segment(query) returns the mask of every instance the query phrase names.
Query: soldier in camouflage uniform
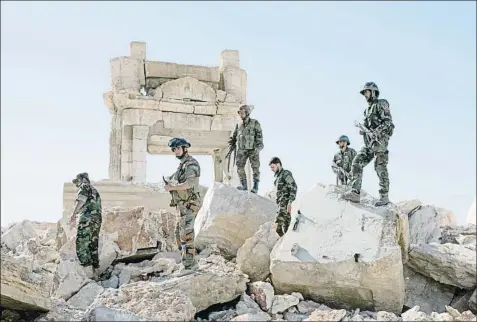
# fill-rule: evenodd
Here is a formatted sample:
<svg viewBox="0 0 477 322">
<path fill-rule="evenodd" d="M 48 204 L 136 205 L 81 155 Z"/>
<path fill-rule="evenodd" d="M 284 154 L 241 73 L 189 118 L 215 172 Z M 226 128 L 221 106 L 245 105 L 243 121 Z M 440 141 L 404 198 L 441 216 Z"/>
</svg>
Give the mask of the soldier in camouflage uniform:
<svg viewBox="0 0 477 322">
<path fill-rule="evenodd" d="M 98 249 L 99 237 L 102 221 L 102 209 L 101 198 L 97 190 L 91 184 L 87 173 L 79 173 L 72 182 L 78 189 L 75 206 L 71 220 L 71 222 L 76 222 L 76 216 L 80 214 L 77 228 L 76 241 L 76 252 L 79 262 L 85 269 L 85 271 L 89 278 L 97 279 L 98 275 L 97 269 L 99 268 L 99 258 Z"/>
<path fill-rule="evenodd" d="M 253 173 L 253 187 L 250 192 L 257 193 L 259 188 L 260 174 L 260 164 L 259 153 L 264 148 L 262 131 L 260 123 L 256 120 L 250 118 L 250 107 L 247 105 L 242 105 L 238 112 L 243 122 L 235 128 L 232 136 L 229 140 L 229 145 L 236 145 L 237 148 L 236 161 L 237 170 L 241 185 L 236 188 L 240 190 L 247 190 L 247 179 L 245 171 L 245 166 L 248 158 L 250 162 Z"/>
<path fill-rule="evenodd" d="M 197 268 L 197 263 L 195 259 L 194 228 L 195 218 L 202 204 L 199 192 L 200 165 L 196 159 L 189 155 L 188 150 L 192 145 L 186 139 L 180 138 L 174 138 L 169 141 L 168 145 L 180 161 L 177 171 L 166 180 L 168 182 L 176 182 L 176 185 L 169 183 L 165 185 L 165 190 L 171 192 L 172 197 L 171 206 L 175 206 L 180 213 L 180 217 L 176 227 L 175 233 L 177 244 L 182 253 L 182 268 L 180 272 L 175 275 L 180 276 L 191 273 Z"/>
<path fill-rule="evenodd" d="M 333 172 L 337 175 L 337 184 L 343 185 L 347 185 L 350 176 L 351 166 L 352 162 L 356 155 L 356 151 L 352 148 L 349 147 L 350 143 L 349 139 L 346 135 L 342 135 L 336 142 L 340 149 L 340 151 L 334 155 L 332 164 L 332 168 Z"/>
<path fill-rule="evenodd" d="M 269 165 L 271 169 L 275 174 L 275 179 L 274 183 L 276 190 L 276 200 L 278 207 L 277 217 L 275 222 L 277 234 L 281 237 L 287 232 L 291 221 L 291 210 L 292 202 L 295 200 L 297 192 L 297 186 L 295 181 L 291 172 L 282 168 L 281 160 L 277 157 L 273 157 L 270 162 Z"/>
<path fill-rule="evenodd" d="M 379 188 L 380 199 L 374 206 L 383 206 L 389 203 L 388 192 L 389 194 L 389 180 L 387 167 L 388 161 L 388 142 L 394 131 L 394 127 L 388 101 L 384 99 L 379 99 L 379 90 L 377 86 L 374 82 L 367 82 L 360 92 L 366 99 L 368 106 L 364 112 L 364 128 L 372 133 L 371 137 L 360 129 L 360 134 L 363 135 L 365 145 L 358 153 L 354 159 L 352 165 L 352 177 L 349 185 L 352 190 L 343 194 L 343 199 L 349 200 L 353 202 L 360 202 L 360 193 L 362 181 L 363 168 L 375 158 L 374 166 L 379 179 Z"/>
</svg>

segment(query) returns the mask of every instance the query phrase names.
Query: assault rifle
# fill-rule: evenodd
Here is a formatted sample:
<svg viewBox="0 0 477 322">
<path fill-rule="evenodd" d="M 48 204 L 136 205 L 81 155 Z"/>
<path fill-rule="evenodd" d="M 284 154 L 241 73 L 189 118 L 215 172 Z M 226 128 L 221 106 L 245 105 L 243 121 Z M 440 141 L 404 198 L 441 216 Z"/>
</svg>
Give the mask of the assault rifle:
<svg viewBox="0 0 477 322">
<path fill-rule="evenodd" d="M 173 207 L 177 206 L 177 199 L 178 201 L 177 191 L 169 191 L 169 192 L 171 195 L 171 199 L 170 206 Z M 166 185 L 176 186 L 178 185 L 178 181 L 176 180 L 171 180 L 173 179 L 167 180 L 163 175 L 163 180 Z"/>
<path fill-rule="evenodd" d="M 340 167 L 334 162 L 331 164 L 336 167 L 339 171 L 340 172 L 344 175 L 347 180 L 351 179 L 350 178 L 350 174 L 346 172 L 343 168 Z M 337 179 L 336 177 L 337 181 L 336 184 L 337 186 L 339 182 L 339 176 L 337 173 Z"/>
<path fill-rule="evenodd" d="M 357 121 L 354 122 L 355 127 L 359 128 L 361 131 L 365 133 L 365 134 L 371 142 L 375 141 L 376 142 L 379 144 L 381 144 L 381 143 L 378 139 L 378 134 L 375 132 L 368 129 L 362 124 Z"/>
<path fill-rule="evenodd" d="M 229 178 L 228 177 L 229 181 L 231 179 L 230 170 L 230 162 L 231 158 L 230 157 L 233 152 L 233 164 L 235 164 L 236 158 L 236 140 L 231 140 L 230 145 L 229 143 L 228 151 L 225 157 L 228 161 L 227 167 L 227 171 Z M 238 125 L 237 123 L 234 132 L 237 131 L 238 127 Z"/>
</svg>

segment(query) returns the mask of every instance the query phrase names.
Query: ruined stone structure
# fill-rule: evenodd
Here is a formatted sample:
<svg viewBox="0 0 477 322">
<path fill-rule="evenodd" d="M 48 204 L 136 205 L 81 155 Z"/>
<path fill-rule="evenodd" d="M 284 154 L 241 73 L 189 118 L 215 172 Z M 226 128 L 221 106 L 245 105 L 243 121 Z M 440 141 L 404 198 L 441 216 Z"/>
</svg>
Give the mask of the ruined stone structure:
<svg viewBox="0 0 477 322">
<path fill-rule="evenodd" d="M 130 47 L 130 56 L 111 58 L 111 82 L 112 90 L 104 94 L 104 100 L 111 114 L 109 180 L 119 181 L 146 182 L 146 154 L 172 154 L 166 143 L 173 137 L 179 136 L 187 138 L 192 143 L 191 154 L 213 155 L 215 181 L 229 183 L 236 180 L 237 174 L 232 160 L 229 173 L 225 156 L 227 152 L 227 142 L 239 119 L 237 112 L 240 105 L 246 102 L 246 72 L 240 67 L 238 50 L 224 50 L 220 56 L 220 63 L 218 67 L 207 67 L 146 60 L 146 42 L 131 42 Z M 249 180 L 251 167 L 247 166 Z"/>
</svg>

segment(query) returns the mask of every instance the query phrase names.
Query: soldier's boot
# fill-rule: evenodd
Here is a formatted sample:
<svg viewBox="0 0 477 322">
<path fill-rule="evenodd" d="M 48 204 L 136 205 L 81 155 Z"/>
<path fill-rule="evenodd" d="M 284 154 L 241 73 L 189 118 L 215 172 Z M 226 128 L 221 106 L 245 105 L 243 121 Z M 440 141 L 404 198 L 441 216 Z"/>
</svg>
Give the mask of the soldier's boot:
<svg viewBox="0 0 477 322">
<path fill-rule="evenodd" d="M 194 262 L 189 266 L 187 266 L 187 267 L 182 264 L 181 263 L 181 268 L 176 272 L 171 275 L 174 277 L 180 277 L 192 274 L 197 271 L 198 267 L 198 262 L 194 258 Z"/>
<path fill-rule="evenodd" d="M 254 180 L 253 185 L 253 187 L 251 191 L 253 193 L 257 193 L 259 189 L 259 182 L 258 180 Z"/>
<path fill-rule="evenodd" d="M 360 201 L 360 193 L 357 192 L 353 190 L 351 190 L 342 194 L 342 199 L 357 203 L 361 202 Z"/>
<path fill-rule="evenodd" d="M 384 206 L 388 204 L 389 204 L 390 201 L 389 200 L 388 196 L 381 196 L 381 197 L 375 204 L 376 207 Z"/>
<path fill-rule="evenodd" d="M 238 188 L 236 189 L 241 190 L 245 190 L 249 189 L 247 187 L 247 180 L 245 179 L 241 179 L 240 181 L 241 185 L 236 187 Z"/>
</svg>

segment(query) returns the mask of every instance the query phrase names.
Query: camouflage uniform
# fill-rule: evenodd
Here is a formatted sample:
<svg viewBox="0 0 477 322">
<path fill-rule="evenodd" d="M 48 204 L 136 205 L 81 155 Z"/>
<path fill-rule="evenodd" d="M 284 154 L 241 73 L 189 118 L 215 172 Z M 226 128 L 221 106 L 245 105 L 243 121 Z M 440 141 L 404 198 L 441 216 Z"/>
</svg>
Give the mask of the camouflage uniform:
<svg viewBox="0 0 477 322">
<path fill-rule="evenodd" d="M 275 179 L 274 184 L 276 188 L 276 200 L 278 207 L 278 211 L 275 223 L 277 224 L 276 231 L 280 237 L 284 235 L 287 231 L 289 227 L 291 220 L 291 216 L 287 209 L 288 205 L 291 205 L 294 200 L 295 200 L 297 192 L 297 186 L 295 181 L 291 172 L 282 168 L 275 175 Z"/>
<path fill-rule="evenodd" d="M 182 158 L 177 170 L 170 178 L 171 181 L 176 181 L 179 185 L 187 182 L 191 188 L 181 191 L 171 191 L 172 199 L 171 206 L 176 206 L 180 214 L 180 217 L 175 230 L 176 241 L 179 248 L 182 252 L 182 263 L 186 269 L 195 263 L 194 227 L 195 218 L 201 206 L 201 201 L 199 191 L 200 166 L 197 160 L 188 154 Z"/>
<path fill-rule="evenodd" d="M 83 266 L 88 266 L 92 265 L 95 269 L 99 267 L 99 258 L 98 249 L 99 237 L 102 221 L 102 209 L 101 198 L 98 192 L 91 184 L 86 173 L 81 174 L 80 173 L 72 183 L 79 184 L 76 200 L 84 203 L 81 209 L 81 213 L 78 222 L 76 238 L 76 253 L 80 263 Z"/>
<path fill-rule="evenodd" d="M 230 144 L 236 144 L 237 149 L 236 156 L 236 163 L 238 175 L 242 186 L 237 188 L 243 190 L 247 190 L 247 179 L 245 170 L 245 166 L 248 158 L 252 169 L 254 185 L 252 192 L 258 192 L 258 184 L 260 180 L 260 163 L 259 152 L 264 148 L 262 131 L 260 123 L 256 120 L 250 118 L 247 114 L 247 116 L 240 125 L 236 127 L 230 140 L 229 141 Z M 247 107 L 245 105 L 240 108 Z M 247 108 L 248 114 L 250 110 Z"/>
<path fill-rule="evenodd" d="M 351 166 L 354 159 L 357 153 L 353 148 L 347 147 L 345 151 L 340 150 L 339 152 L 335 154 L 333 159 L 332 168 L 333 172 L 337 175 L 338 179 L 338 184 L 343 185 L 348 185 L 348 178 L 341 172 L 340 168 L 344 170 L 346 173 L 350 174 L 351 170 Z"/>
<path fill-rule="evenodd" d="M 369 139 L 367 135 L 363 135 L 365 145 L 357 154 L 353 161 L 352 166 L 351 179 L 349 185 L 353 190 L 349 193 L 359 194 L 362 183 L 363 168 L 367 165 L 375 158 L 374 167 L 379 179 L 379 192 L 381 199 L 376 205 L 383 205 L 388 203 L 389 181 L 387 166 L 388 162 L 388 142 L 394 131 L 394 127 L 388 101 L 384 99 L 378 99 L 379 92 L 377 86 L 373 83 L 367 83 L 361 93 L 363 94 L 365 89 L 372 88 L 378 93 L 375 99 L 371 100 L 368 104 L 368 106 L 364 112 L 364 127 L 377 134 L 377 138 L 381 143 Z"/>
</svg>

